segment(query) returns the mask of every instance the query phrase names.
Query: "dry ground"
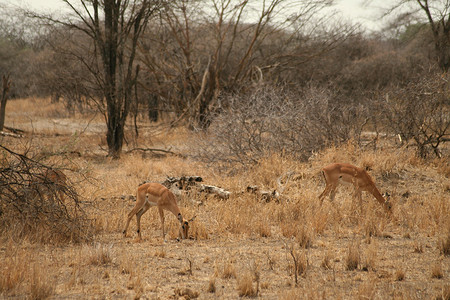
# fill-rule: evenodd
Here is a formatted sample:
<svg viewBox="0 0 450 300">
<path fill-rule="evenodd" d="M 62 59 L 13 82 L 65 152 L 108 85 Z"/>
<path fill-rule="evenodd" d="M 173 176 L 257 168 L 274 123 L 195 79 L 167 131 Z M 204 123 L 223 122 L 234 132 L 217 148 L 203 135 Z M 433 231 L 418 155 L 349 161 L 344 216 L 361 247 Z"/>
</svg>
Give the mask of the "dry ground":
<svg viewBox="0 0 450 300">
<path fill-rule="evenodd" d="M 226 173 L 188 158 L 149 155 L 138 151 L 124 154 L 119 161 L 106 158 L 103 120 L 98 116 L 68 116 L 59 104 L 51 104 L 45 99 L 9 101 L 5 125 L 26 130 L 28 134 L 21 139 L 0 136 L 0 143 L 18 151 L 29 148 L 32 153 L 44 155 L 47 163 L 63 168 L 80 195 L 85 209 L 92 219 L 96 234 L 90 242 L 79 244 L 49 244 L 33 243 L 31 238 L 16 239 L 13 234 L 2 231 L 0 242 L 0 298 L 29 298 L 156 299 L 198 298 L 203 299 L 236 299 L 245 295 L 264 299 L 450 299 L 450 181 L 450 167 L 448 158 L 424 161 L 415 157 L 411 149 L 388 147 L 375 150 L 361 149 L 351 144 L 321 152 L 304 164 L 284 156 L 274 155 L 268 157 L 255 166 Z M 225 188 L 233 193 L 229 200 L 221 200 L 192 190 L 183 194 L 179 200 L 179 205 L 185 217 L 197 216 L 191 231 L 192 239 L 176 242 L 176 219 L 167 213 L 166 225 L 169 229 L 168 242 L 163 242 L 159 218 L 155 208 L 142 217 L 143 242 L 136 241 L 134 218 L 127 239 L 121 235 L 127 213 L 135 203 L 124 196 L 134 194 L 138 184 L 144 180 L 163 181 L 165 176 L 195 175 L 202 176 L 205 182 Z M 364 213 L 360 213 L 353 203 L 350 189 L 340 188 L 333 204 L 328 201 L 319 209 L 317 197 L 325 186 L 318 172 L 322 166 L 339 160 L 368 167 L 381 191 L 390 191 L 394 214 L 388 217 L 371 196 L 364 195 Z M 169 132 L 146 125 L 141 131 L 138 141 L 129 131 L 125 150 L 138 147 L 170 149 L 174 152 L 185 152 L 195 146 L 193 134 L 179 128 Z M 257 185 L 267 189 L 276 189 L 276 178 L 287 171 L 293 171 L 295 175 L 287 184 L 280 202 L 267 203 L 250 194 L 243 192 L 248 185 Z"/>
</svg>

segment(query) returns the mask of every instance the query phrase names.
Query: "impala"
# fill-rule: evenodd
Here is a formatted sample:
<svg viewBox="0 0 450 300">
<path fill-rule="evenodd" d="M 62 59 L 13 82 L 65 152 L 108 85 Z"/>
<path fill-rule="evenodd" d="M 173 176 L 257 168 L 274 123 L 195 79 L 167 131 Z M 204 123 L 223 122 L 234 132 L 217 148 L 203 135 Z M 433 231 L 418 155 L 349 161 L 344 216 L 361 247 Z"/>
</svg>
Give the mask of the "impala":
<svg viewBox="0 0 450 300">
<path fill-rule="evenodd" d="M 334 200 L 337 187 L 342 183 L 348 183 L 353 185 L 355 189 L 355 194 L 359 201 L 361 211 L 362 213 L 362 191 L 366 191 L 372 194 L 380 204 L 382 204 L 386 211 L 391 211 L 391 204 L 383 197 L 370 176 L 366 170 L 347 163 L 333 163 L 323 168 L 322 173 L 325 179 L 326 186 L 319 198 L 321 206 L 324 198 L 330 193 L 330 201 Z"/>
<path fill-rule="evenodd" d="M 188 238 L 189 222 L 193 221 L 195 217 L 188 221 L 183 218 L 177 204 L 176 198 L 172 192 L 164 186 L 158 183 L 144 183 L 138 187 L 136 203 L 134 207 L 128 215 L 126 225 L 123 234 L 125 238 L 130 221 L 135 214 L 136 216 L 138 237 L 141 241 L 140 222 L 141 216 L 152 206 L 157 206 L 162 224 L 162 231 L 164 242 L 165 240 L 164 217 L 164 210 L 167 210 L 173 213 L 177 218 L 180 223 L 180 236 L 184 239 Z"/>
</svg>

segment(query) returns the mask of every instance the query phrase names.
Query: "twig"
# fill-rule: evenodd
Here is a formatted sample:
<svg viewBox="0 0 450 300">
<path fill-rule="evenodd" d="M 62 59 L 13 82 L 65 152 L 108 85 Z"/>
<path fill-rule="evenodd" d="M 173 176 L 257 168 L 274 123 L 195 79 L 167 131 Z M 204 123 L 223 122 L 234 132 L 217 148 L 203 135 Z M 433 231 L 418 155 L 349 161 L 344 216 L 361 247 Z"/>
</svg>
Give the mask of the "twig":
<svg viewBox="0 0 450 300">
<path fill-rule="evenodd" d="M 127 151 L 124 153 L 131 153 L 136 151 L 151 152 L 160 152 L 169 154 L 177 156 L 184 158 L 187 156 L 185 155 L 168 150 L 163 149 L 151 148 L 143 148 L 137 147 L 139 148 L 134 148 Z"/>
</svg>

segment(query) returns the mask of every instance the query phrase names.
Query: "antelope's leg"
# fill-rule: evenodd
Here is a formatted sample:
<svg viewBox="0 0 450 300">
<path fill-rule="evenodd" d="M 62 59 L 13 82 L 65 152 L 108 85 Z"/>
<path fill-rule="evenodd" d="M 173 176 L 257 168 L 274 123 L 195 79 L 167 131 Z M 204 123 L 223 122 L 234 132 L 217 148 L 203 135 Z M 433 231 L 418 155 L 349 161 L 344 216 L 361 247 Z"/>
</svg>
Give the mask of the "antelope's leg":
<svg viewBox="0 0 450 300">
<path fill-rule="evenodd" d="M 144 206 L 136 213 L 137 229 L 137 231 L 139 239 L 141 239 L 140 221 L 142 215 L 150 208 L 150 205 L 147 201 Z"/>
</svg>

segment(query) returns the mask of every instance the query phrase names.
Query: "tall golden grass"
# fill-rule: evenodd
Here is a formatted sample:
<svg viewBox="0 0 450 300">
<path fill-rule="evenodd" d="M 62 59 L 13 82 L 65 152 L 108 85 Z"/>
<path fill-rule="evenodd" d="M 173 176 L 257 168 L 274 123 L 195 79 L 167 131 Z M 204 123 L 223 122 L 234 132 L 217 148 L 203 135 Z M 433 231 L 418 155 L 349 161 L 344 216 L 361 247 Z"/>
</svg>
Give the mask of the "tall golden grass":
<svg viewBox="0 0 450 300">
<path fill-rule="evenodd" d="M 70 115 L 58 113 L 61 107 L 44 99 L 9 101 L 6 124 L 30 131 L 30 118 L 35 125 L 34 132 L 21 141 L 0 136 L 0 142 L 19 151 L 29 148 L 29 154 L 54 153 L 43 158 L 46 162 L 65 167 L 81 198 L 83 206 L 95 229 L 92 241 L 83 244 L 49 245 L 18 238 L 11 232 L 2 230 L 0 237 L 0 297 L 75 298 L 87 295 L 97 298 L 108 296 L 122 298 L 170 298 L 187 289 L 200 298 L 236 299 L 241 296 L 265 299 L 376 298 L 396 297 L 401 298 L 436 298 L 449 292 L 446 283 L 450 275 L 450 207 L 449 160 L 424 160 L 416 157 L 413 149 L 391 146 L 376 150 L 362 148 L 351 142 L 321 151 L 307 162 L 297 161 L 285 154 L 272 153 L 254 165 L 232 172 L 225 172 L 193 159 L 174 156 L 154 157 L 138 152 L 124 153 L 118 161 L 105 158 L 103 133 L 89 129 L 101 127 L 101 119 L 79 116 L 75 121 Z M 165 176 L 198 175 L 207 183 L 225 188 L 233 194 L 227 201 L 192 190 L 179 197 L 179 208 L 187 218 L 197 216 L 191 227 L 191 239 L 176 243 L 179 222 L 169 213 L 165 213 L 169 242 L 163 243 L 158 211 L 152 207 L 142 218 L 142 242 L 136 242 L 135 221 L 130 224 L 130 238 L 123 238 L 121 234 L 127 214 L 134 204 L 129 195 L 135 195 L 138 186 L 143 180 L 163 181 Z M 372 196 L 363 194 L 363 214 L 355 208 L 352 189 L 344 186 L 339 188 L 333 204 L 327 198 L 320 209 L 317 197 L 325 186 L 319 169 L 332 162 L 347 162 L 368 168 L 380 191 L 390 191 L 394 211 L 390 217 Z M 188 152 L 192 133 L 181 127 L 155 135 L 143 131 L 137 141 L 141 147 L 170 148 L 176 152 Z M 269 190 L 277 189 L 277 178 L 287 172 L 295 174 L 285 187 L 280 201 L 266 202 L 245 191 L 249 184 Z M 70 127 L 71 122 L 86 128 L 83 132 L 77 131 L 78 126 Z M 414 244 L 422 246 L 422 252 L 416 252 Z M 135 138 L 131 130 L 126 133 L 130 140 Z M 299 276 L 295 285 L 293 273 Z"/>
</svg>

